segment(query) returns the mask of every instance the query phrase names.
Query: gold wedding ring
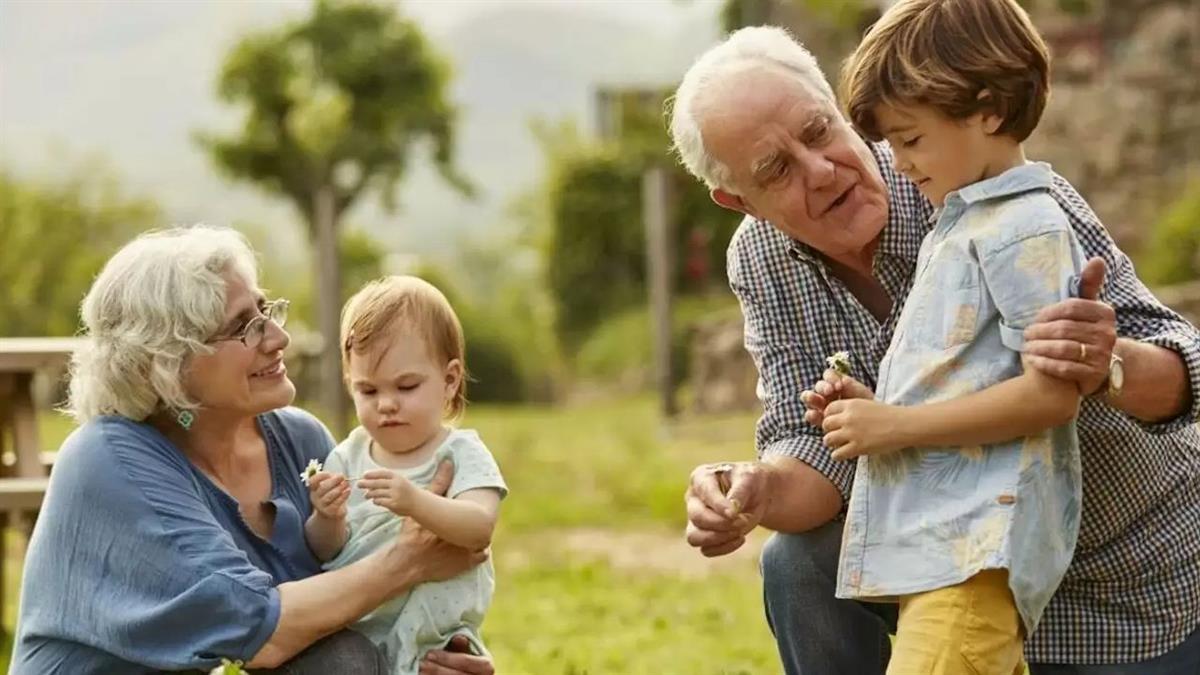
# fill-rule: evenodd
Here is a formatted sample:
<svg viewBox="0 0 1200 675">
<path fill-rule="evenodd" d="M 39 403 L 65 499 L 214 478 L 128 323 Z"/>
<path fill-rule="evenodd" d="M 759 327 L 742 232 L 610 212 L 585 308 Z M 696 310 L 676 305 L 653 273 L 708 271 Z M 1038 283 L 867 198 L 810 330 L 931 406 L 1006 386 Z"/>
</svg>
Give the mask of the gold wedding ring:
<svg viewBox="0 0 1200 675">
<path fill-rule="evenodd" d="M 1081 342 L 1079 345 L 1080 348 L 1079 361 L 1082 362 L 1086 361 L 1087 355 L 1087 345 Z"/>
</svg>

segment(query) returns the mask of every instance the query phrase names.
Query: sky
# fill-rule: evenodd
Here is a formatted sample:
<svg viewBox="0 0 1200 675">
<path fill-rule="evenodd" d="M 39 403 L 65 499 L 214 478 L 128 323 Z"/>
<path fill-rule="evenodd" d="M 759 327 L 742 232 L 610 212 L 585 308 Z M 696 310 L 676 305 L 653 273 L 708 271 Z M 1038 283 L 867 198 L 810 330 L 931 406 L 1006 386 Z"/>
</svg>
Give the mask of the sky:
<svg viewBox="0 0 1200 675">
<path fill-rule="evenodd" d="M 218 175 L 191 137 L 198 130 L 234 129 L 240 116 L 215 100 L 214 81 L 223 56 L 241 35 L 304 16 L 311 5 L 306 0 L 0 0 L 0 163 L 21 175 L 56 177 L 92 158 L 104 159 L 130 194 L 150 197 L 164 207 L 169 223 L 205 222 L 227 224 L 250 221 L 268 229 L 287 250 L 300 235 L 291 208 L 249 186 L 230 183 Z M 456 66 L 462 76 L 451 85 L 454 98 L 465 101 L 460 124 L 460 162 L 483 190 L 480 200 L 468 204 L 439 182 L 432 170 L 417 165 L 401 192 L 402 213 L 388 215 L 370 203 L 350 213 L 350 220 L 376 234 L 389 248 L 444 253 L 457 241 L 500 217 L 512 197 L 537 182 L 539 154 L 527 127 L 529 118 L 586 118 L 590 87 L 636 69 L 635 79 L 675 82 L 691 59 L 716 37 L 717 0 L 444 0 L 399 2 L 400 11 L 415 19 L 443 52 L 472 59 Z M 503 35 L 489 37 L 473 52 L 470 46 L 487 25 L 508 26 L 514 40 L 528 42 L 528 54 L 507 54 L 513 69 L 512 87 L 526 81 L 532 94 L 499 100 L 491 111 L 485 90 L 488 45 L 503 45 Z M 573 42 L 585 44 L 590 30 L 598 31 L 593 53 L 573 54 L 575 71 L 557 62 L 555 50 L 570 50 Z M 609 39 L 615 29 L 652 48 L 638 55 Z M 566 84 L 542 95 L 534 87 L 548 72 Z M 530 19 L 537 19 L 539 39 L 521 32 Z"/>
</svg>

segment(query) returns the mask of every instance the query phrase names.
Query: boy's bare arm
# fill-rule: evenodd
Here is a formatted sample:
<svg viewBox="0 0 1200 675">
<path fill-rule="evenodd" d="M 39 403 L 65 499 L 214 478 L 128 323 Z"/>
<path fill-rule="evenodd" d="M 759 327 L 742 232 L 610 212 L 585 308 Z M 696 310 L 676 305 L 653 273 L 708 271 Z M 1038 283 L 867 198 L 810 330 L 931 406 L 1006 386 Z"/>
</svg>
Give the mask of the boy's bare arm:
<svg viewBox="0 0 1200 675">
<path fill-rule="evenodd" d="M 415 493 L 408 514 L 426 528 L 448 542 L 470 550 L 481 550 L 489 546 L 497 518 L 500 496 L 497 490 L 489 488 L 467 490 L 452 499 L 436 495 L 424 490 Z"/>
<path fill-rule="evenodd" d="M 903 445 L 909 447 L 932 446 L 971 446 L 1003 442 L 1035 434 L 1066 423 L 1078 414 L 1080 395 L 1076 383 L 1045 374 L 1026 365 L 1023 374 L 977 392 L 946 401 L 905 408 L 899 430 L 904 439 Z"/>
</svg>

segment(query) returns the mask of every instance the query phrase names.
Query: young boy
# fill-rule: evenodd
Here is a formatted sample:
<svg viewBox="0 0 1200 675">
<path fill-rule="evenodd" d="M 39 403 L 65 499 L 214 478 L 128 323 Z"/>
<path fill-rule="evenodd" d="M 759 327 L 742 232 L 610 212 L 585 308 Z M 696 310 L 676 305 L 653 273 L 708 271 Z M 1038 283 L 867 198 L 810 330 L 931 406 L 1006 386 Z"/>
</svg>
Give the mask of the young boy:
<svg viewBox="0 0 1200 675">
<path fill-rule="evenodd" d="M 1079 397 L 1074 385 L 1022 367 L 1022 333 L 1040 309 L 1070 296 L 1084 255 L 1064 215 L 1048 193 L 1052 179 L 1048 166 L 1026 162 L 1021 145 L 1038 123 L 1048 95 L 1048 52 L 1024 11 L 1012 0 L 900 0 L 871 29 L 843 69 L 842 96 L 853 124 L 869 139 L 890 141 L 898 169 L 938 208 L 935 225 L 921 246 L 914 283 L 879 371 L 877 398 L 855 381 L 832 370 L 804 400 L 824 413 L 825 440 L 836 459 L 860 458 L 847 514 L 838 579 L 838 597 L 900 602 L 900 614 L 889 674 L 1022 673 L 1022 636 L 1032 632 L 1072 558 L 1080 515 L 1080 468 L 1074 423 Z"/>
</svg>

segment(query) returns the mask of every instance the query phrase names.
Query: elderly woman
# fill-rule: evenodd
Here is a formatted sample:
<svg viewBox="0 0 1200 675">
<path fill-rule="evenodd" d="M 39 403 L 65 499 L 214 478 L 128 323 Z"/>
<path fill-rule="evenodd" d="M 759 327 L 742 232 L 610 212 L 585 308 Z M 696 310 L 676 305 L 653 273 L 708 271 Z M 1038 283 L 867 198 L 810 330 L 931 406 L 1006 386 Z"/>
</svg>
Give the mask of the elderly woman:
<svg viewBox="0 0 1200 675">
<path fill-rule="evenodd" d="M 81 425 L 62 446 L 27 557 L 12 673 L 145 673 L 214 667 L 222 657 L 282 673 L 388 673 L 374 645 L 344 627 L 419 583 L 450 578 L 481 562 L 486 554 L 456 548 L 415 527 L 407 528 L 392 546 L 341 570 L 324 573 L 305 543 L 304 524 L 312 508 L 300 475 L 311 460 L 324 460 L 335 442 L 316 418 L 290 406 L 296 392 L 284 368 L 286 300 L 268 301 L 258 286 L 255 256 L 243 237 L 230 229 L 193 227 L 146 234 L 126 246 L 109 261 L 81 305 L 88 342 L 73 360 L 69 408 Z M 423 675 L 492 674 L 490 661 L 462 653 L 434 652 L 421 667 Z M 439 477 L 443 491 L 452 473 L 447 465 Z"/>
</svg>

